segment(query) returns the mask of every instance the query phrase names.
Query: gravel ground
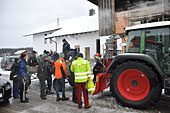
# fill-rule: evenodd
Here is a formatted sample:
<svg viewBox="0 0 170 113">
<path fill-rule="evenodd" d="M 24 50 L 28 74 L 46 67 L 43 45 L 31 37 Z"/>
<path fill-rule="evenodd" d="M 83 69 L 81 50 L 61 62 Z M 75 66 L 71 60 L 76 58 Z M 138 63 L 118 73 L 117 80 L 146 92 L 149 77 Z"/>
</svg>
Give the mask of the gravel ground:
<svg viewBox="0 0 170 113">
<path fill-rule="evenodd" d="M 60 113 L 58 112 L 63 113 L 170 113 L 170 98 L 162 96 L 160 98 L 155 105 L 150 107 L 150 108 L 142 110 L 138 110 L 126 107 L 124 107 L 118 104 L 109 91 L 109 89 L 106 89 L 105 91 L 94 96 L 93 97 L 90 93 L 89 96 L 89 100 L 92 105 L 92 108 L 88 109 L 89 110 L 83 108 L 78 110 L 77 105 L 78 104 L 74 104 L 71 100 L 72 96 L 72 88 L 67 82 L 66 87 L 66 96 L 67 96 L 71 99 L 68 101 L 64 101 L 56 102 L 56 95 L 49 95 L 47 96 L 47 100 L 41 100 L 39 96 L 40 89 L 39 88 L 39 82 L 36 78 L 35 80 L 33 80 L 28 92 L 29 101 L 30 102 L 25 104 L 20 102 L 19 100 L 14 100 L 12 97 L 9 101 L 9 103 L 0 103 L 0 113 Z M 0 74 L 2 74 L 1 78 L 3 78 L 9 81 L 9 73 L 11 72 L 6 71 L 2 71 L 0 68 Z M 91 68 L 92 67 L 94 66 L 94 61 L 90 61 Z M 55 92 L 54 89 L 53 92 Z"/>
<path fill-rule="evenodd" d="M 71 100 L 72 94 L 72 88 L 67 82 L 66 87 L 66 95 L 71 98 L 70 99 L 69 101 L 64 101 L 56 102 L 56 95 L 49 95 L 47 96 L 47 100 L 41 100 L 39 97 L 39 81 L 37 80 L 33 80 L 28 92 L 28 96 L 30 100 L 30 102 L 25 104 L 19 102 L 21 101 L 17 100 L 14 100 L 12 97 L 9 102 L 10 103 L 0 103 L 0 113 L 60 113 L 93 113 L 91 112 L 96 113 L 170 113 L 170 98 L 166 98 L 163 96 L 160 98 L 156 104 L 148 109 L 142 110 L 138 110 L 126 107 L 124 107 L 120 105 L 116 102 L 115 98 L 112 97 L 111 94 L 107 88 L 103 93 L 100 93 L 94 96 L 90 95 L 89 96 L 90 103 L 92 104 L 92 108 L 88 109 L 88 110 L 83 108 L 78 110 L 77 105 L 78 104 L 74 104 Z M 7 76 L 5 75 L 0 76 L 7 79 Z"/>
</svg>

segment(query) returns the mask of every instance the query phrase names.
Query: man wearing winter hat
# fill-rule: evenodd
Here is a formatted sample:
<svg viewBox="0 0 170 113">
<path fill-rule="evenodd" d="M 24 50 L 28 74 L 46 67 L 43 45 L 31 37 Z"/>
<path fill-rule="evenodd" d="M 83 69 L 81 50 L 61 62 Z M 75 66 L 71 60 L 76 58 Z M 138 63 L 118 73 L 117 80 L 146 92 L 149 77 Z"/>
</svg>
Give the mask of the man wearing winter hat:
<svg viewBox="0 0 170 113">
<path fill-rule="evenodd" d="M 60 57 L 54 64 L 55 68 L 55 72 L 56 86 L 56 97 L 57 95 L 56 101 L 58 101 L 63 100 L 61 101 L 69 100 L 69 98 L 65 96 L 65 78 L 67 78 L 66 65 L 64 58 L 64 54 L 62 53 L 60 53 L 59 57 Z M 59 91 L 59 86 L 61 82 L 62 84 L 62 98 L 60 98 Z"/>
<path fill-rule="evenodd" d="M 27 73 L 26 64 L 26 54 L 22 53 L 20 57 L 21 60 L 19 62 L 19 80 L 20 88 L 19 86 L 20 92 L 20 101 L 24 103 L 27 103 L 28 102 L 28 98 L 26 98 L 26 92 L 28 88 L 28 83 L 26 81 L 28 77 Z"/>
<path fill-rule="evenodd" d="M 87 81 L 91 79 L 91 71 L 90 66 L 88 61 L 83 59 L 83 55 L 84 54 L 80 53 L 79 52 L 77 60 L 73 61 L 71 66 L 70 68 L 73 73 L 74 71 L 75 76 L 75 80 L 74 80 L 76 85 L 77 91 L 78 109 L 79 108 L 80 109 L 82 108 L 82 104 L 81 100 L 82 90 L 83 92 L 84 97 L 85 109 L 87 109 L 91 107 L 91 104 L 89 104 L 88 97 L 88 93 L 86 87 L 86 85 Z"/>
<path fill-rule="evenodd" d="M 48 57 L 48 63 L 49 67 L 50 71 L 49 69 L 50 72 L 48 72 L 47 79 L 47 88 L 46 93 L 47 95 L 54 94 L 51 90 L 52 82 L 52 74 L 54 74 L 53 63 L 53 61 L 51 57 L 49 55 Z"/>
</svg>

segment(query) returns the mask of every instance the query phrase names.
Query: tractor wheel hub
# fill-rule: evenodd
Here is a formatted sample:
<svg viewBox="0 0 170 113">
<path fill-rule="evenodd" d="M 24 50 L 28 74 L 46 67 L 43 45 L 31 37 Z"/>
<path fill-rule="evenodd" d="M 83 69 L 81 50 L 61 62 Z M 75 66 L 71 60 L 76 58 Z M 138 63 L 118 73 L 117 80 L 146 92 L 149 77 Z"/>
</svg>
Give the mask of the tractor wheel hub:
<svg viewBox="0 0 170 113">
<path fill-rule="evenodd" d="M 133 84 L 131 85 L 135 87 L 138 86 L 138 81 L 137 80 L 133 80 L 131 84 Z"/>
</svg>

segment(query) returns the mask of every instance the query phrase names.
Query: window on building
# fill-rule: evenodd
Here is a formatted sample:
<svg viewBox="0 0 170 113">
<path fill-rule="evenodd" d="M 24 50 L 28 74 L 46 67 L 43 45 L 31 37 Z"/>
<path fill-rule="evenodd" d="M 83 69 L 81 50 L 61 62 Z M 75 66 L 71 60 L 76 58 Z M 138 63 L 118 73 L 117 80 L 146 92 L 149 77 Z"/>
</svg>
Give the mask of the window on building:
<svg viewBox="0 0 170 113">
<path fill-rule="evenodd" d="M 47 44 L 47 39 L 45 37 L 44 42 L 44 44 Z"/>
<path fill-rule="evenodd" d="M 50 44 L 52 44 L 52 39 L 50 37 Z"/>
<path fill-rule="evenodd" d="M 90 59 L 90 47 L 85 47 L 85 59 Z"/>
<path fill-rule="evenodd" d="M 47 44 L 47 38 L 44 38 L 44 44 Z M 44 34 L 44 36 L 47 36 L 47 34 Z"/>
<path fill-rule="evenodd" d="M 80 45 L 75 45 L 75 48 L 77 52 L 80 52 Z"/>
</svg>

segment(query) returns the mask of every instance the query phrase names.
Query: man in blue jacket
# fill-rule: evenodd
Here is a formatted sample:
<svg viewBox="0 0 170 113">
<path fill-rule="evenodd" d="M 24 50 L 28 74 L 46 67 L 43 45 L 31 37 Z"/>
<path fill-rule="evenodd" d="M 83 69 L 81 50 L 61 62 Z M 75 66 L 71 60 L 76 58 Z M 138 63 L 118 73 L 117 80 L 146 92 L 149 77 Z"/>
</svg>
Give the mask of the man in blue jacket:
<svg viewBox="0 0 170 113">
<path fill-rule="evenodd" d="M 28 82 L 26 82 L 28 77 L 27 73 L 26 64 L 26 54 L 21 54 L 20 58 L 21 58 L 19 62 L 19 83 L 20 89 L 19 87 L 20 91 L 20 101 L 24 103 L 27 103 L 28 102 L 28 98 L 26 98 L 26 91 L 28 88 Z"/>
</svg>

